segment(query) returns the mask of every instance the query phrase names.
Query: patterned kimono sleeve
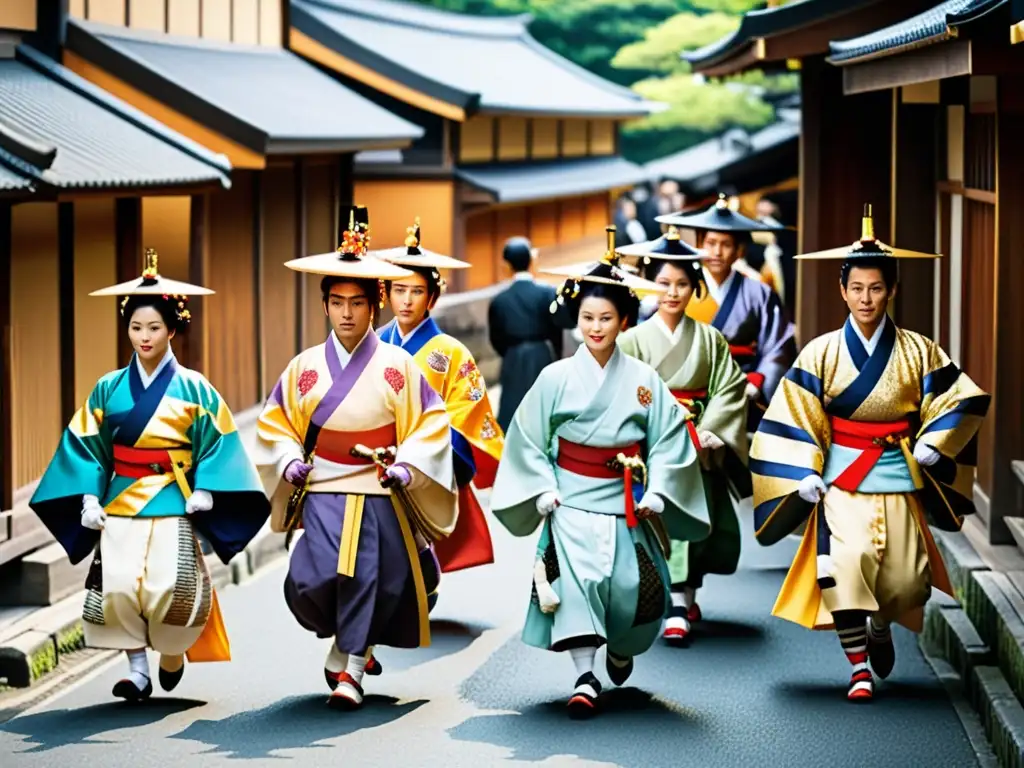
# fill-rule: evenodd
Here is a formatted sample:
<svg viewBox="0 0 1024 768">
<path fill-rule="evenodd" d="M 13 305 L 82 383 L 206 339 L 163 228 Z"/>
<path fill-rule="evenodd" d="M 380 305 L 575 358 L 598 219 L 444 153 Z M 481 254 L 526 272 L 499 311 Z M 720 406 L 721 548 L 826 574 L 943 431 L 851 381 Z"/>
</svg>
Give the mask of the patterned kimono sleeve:
<svg viewBox="0 0 1024 768">
<path fill-rule="evenodd" d="M 747 417 L 747 398 L 745 392 L 747 379 L 729 352 L 728 342 L 722 334 L 714 329 L 707 329 L 714 332 L 707 335 L 713 340 L 709 351 L 711 373 L 708 384 L 708 402 L 699 420 L 699 427 L 713 434 L 723 441 L 742 463 L 746 463 L 748 458 Z"/>
<path fill-rule="evenodd" d="M 200 374 L 190 371 L 190 389 L 198 408 L 189 432 L 191 441 L 195 489 L 210 492 L 214 502 L 211 510 L 195 513 L 192 518 L 194 524 L 210 542 L 218 556 L 226 563 L 246 546 L 265 523 L 270 513 L 270 503 L 263 489 L 259 475 L 240 438 L 231 411 L 217 390 Z"/>
<path fill-rule="evenodd" d="M 696 450 L 687 433 L 685 412 L 654 369 L 648 369 L 650 373 L 648 379 L 652 397 L 647 412 L 646 436 L 647 454 L 647 486 L 645 491 L 658 494 L 665 502 L 663 518 L 669 533 L 674 540 L 695 541 L 706 538 L 710 530 L 708 508 Z"/>
<path fill-rule="evenodd" d="M 766 300 L 762 309 L 761 326 L 758 341 L 758 349 L 759 359 L 756 372 L 764 377 L 761 387 L 764 399 L 770 402 L 776 391 L 786 371 L 792 363 L 796 350 L 793 324 L 787 321 L 783 308 L 776 294 L 769 289 L 764 291 Z"/>
<path fill-rule="evenodd" d="M 919 337 L 926 346 L 920 415 L 921 427 L 916 439 L 934 448 L 941 454 L 939 461 L 931 467 L 922 467 L 927 478 L 922 500 L 933 524 L 945 530 L 958 530 L 963 516 L 974 512 L 973 486 L 977 461 L 977 435 L 992 399 L 951 361 L 940 347 L 932 341 Z"/>
<path fill-rule="evenodd" d="M 62 435 L 55 454 L 30 501 L 29 505 L 64 548 L 73 563 L 81 561 L 94 547 L 99 534 L 81 527 L 81 514 L 84 495 L 93 495 L 102 501 L 112 473 L 113 457 L 112 434 L 104 418 L 108 400 L 117 380 L 117 374 L 109 374 L 98 382 L 85 403 L 72 418 Z"/>
<path fill-rule="evenodd" d="M 483 377 L 469 351 L 459 343 L 452 345 L 448 385 L 444 394 L 453 432 L 453 448 L 459 453 L 468 452 L 475 473 L 472 479 L 478 488 L 484 489 L 492 486 L 505 439 L 497 423 Z"/>
<path fill-rule="evenodd" d="M 522 400 L 516 411 L 505 438 L 505 447 L 496 475 L 491 497 L 491 508 L 498 520 L 515 536 L 529 536 L 543 520 L 536 509 L 536 500 L 545 493 L 558 491 L 551 448 L 553 434 L 551 419 L 555 407 L 557 382 L 553 381 L 552 366 L 544 370 Z"/>
<path fill-rule="evenodd" d="M 396 462 L 405 465 L 414 477 L 410 489 L 416 490 L 431 482 L 450 491 L 454 488 L 450 431 L 450 423 L 444 403 L 423 375 L 411 356 L 402 353 L 401 368 L 389 367 L 384 369 L 384 380 L 379 383 L 385 390 L 395 417 L 397 440 Z"/>
<path fill-rule="evenodd" d="M 308 424 L 303 424 L 297 396 L 298 386 L 299 357 L 291 361 L 279 379 L 258 418 L 256 432 L 257 437 L 254 456 L 265 490 L 272 497 L 283 478 L 284 471 L 292 461 L 305 459 L 303 443 Z"/>
<path fill-rule="evenodd" d="M 798 528 L 814 507 L 800 498 L 797 492 L 801 481 L 810 474 L 821 474 L 831 435 L 822 400 L 823 390 L 822 374 L 825 340 L 820 338 L 811 342 L 801 353 L 782 381 L 763 418 L 752 442 L 749 465 L 753 476 L 755 532 L 759 542 L 766 545 L 774 543 Z"/>
</svg>

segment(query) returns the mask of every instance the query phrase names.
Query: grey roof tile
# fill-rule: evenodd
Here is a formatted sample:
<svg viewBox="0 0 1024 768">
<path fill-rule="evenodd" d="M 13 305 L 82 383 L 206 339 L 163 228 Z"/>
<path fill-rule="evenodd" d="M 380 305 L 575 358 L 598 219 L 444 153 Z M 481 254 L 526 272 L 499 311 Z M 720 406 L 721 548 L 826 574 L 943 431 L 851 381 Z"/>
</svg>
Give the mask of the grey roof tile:
<svg viewBox="0 0 1024 768">
<path fill-rule="evenodd" d="M 291 0 L 292 24 L 299 30 L 346 57 L 414 89 L 466 109 L 494 112 L 583 116 L 643 116 L 651 108 L 634 92 L 599 78 L 540 45 L 526 30 L 527 16 L 487 18 L 460 15 L 393 0 Z"/>
<path fill-rule="evenodd" d="M 62 189 L 182 186 L 214 182 L 228 186 L 228 162 L 204 150 L 196 152 L 189 141 L 163 126 L 152 127 L 133 120 L 134 110 L 107 94 L 99 96 L 88 88 L 78 89 L 81 79 L 31 49 L 21 47 L 16 58 L 0 60 L 0 134 L 4 135 L 0 161 L 6 168 L 6 184 L 12 184 L 11 174 L 23 176 L 31 186 L 46 185 Z"/>
<path fill-rule="evenodd" d="M 455 174 L 459 179 L 491 194 L 500 203 L 524 202 L 600 192 L 617 187 L 631 186 L 647 180 L 648 175 L 644 168 L 617 156 L 572 160 L 565 160 L 542 163 L 502 164 L 458 167 Z"/>
<path fill-rule="evenodd" d="M 830 42 L 830 62 L 836 64 L 850 63 L 856 60 L 915 47 L 952 38 L 955 34 L 954 28 L 958 21 L 1006 4 L 1007 0 L 946 0 L 919 14 L 903 21 L 855 38 Z"/>
<path fill-rule="evenodd" d="M 326 151 L 348 147 L 338 145 L 373 146 L 383 143 L 404 144 L 423 135 L 421 128 L 395 115 L 348 88 L 289 51 L 274 47 L 231 44 L 143 32 L 72 20 L 69 44 L 84 51 L 85 56 L 101 66 L 116 67 L 116 74 L 200 121 L 259 151 Z"/>
</svg>

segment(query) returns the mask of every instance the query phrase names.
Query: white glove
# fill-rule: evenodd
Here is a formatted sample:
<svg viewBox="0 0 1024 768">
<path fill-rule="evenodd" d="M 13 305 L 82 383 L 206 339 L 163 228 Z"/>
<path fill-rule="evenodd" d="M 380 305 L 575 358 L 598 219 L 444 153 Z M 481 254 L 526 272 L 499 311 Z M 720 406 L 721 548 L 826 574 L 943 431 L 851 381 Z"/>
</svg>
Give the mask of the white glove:
<svg viewBox="0 0 1024 768">
<path fill-rule="evenodd" d="M 804 478 L 800 483 L 798 492 L 800 497 L 807 502 L 814 504 L 818 503 L 827 491 L 827 489 L 821 477 L 815 473 Z"/>
<path fill-rule="evenodd" d="M 546 569 L 543 558 L 538 557 L 535 562 L 534 571 L 534 584 L 537 591 L 539 606 L 542 613 L 549 614 L 554 613 L 557 609 L 560 603 L 560 599 L 547 579 Z"/>
<path fill-rule="evenodd" d="M 196 512 L 203 512 L 211 510 L 213 505 L 213 500 L 212 496 L 208 491 L 202 490 L 195 490 L 186 502 L 185 509 L 186 515 L 190 515 Z"/>
<path fill-rule="evenodd" d="M 919 440 L 915 445 L 913 451 L 913 455 L 920 465 L 925 466 L 931 466 L 938 462 L 941 456 L 940 452 Z"/>
<path fill-rule="evenodd" d="M 104 526 L 107 516 L 97 497 L 92 495 L 83 495 L 83 505 L 81 517 L 81 525 L 86 528 L 94 530 L 101 530 Z"/>
<path fill-rule="evenodd" d="M 715 450 L 724 447 L 724 442 L 710 431 L 698 430 L 698 440 L 702 448 L 706 448 L 711 450 Z"/>
<path fill-rule="evenodd" d="M 540 495 L 536 501 L 536 508 L 539 514 L 543 517 L 547 517 L 559 506 L 561 502 L 557 492 L 548 491 Z"/>
<path fill-rule="evenodd" d="M 647 509 L 656 514 L 662 514 L 664 511 L 664 501 L 658 494 L 651 492 L 646 492 L 637 505 L 637 509 Z"/>
<path fill-rule="evenodd" d="M 745 394 L 748 399 L 752 400 L 756 400 L 760 396 L 761 392 L 759 388 L 752 383 L 748 382 L 745 388 Z"/>
</svg>

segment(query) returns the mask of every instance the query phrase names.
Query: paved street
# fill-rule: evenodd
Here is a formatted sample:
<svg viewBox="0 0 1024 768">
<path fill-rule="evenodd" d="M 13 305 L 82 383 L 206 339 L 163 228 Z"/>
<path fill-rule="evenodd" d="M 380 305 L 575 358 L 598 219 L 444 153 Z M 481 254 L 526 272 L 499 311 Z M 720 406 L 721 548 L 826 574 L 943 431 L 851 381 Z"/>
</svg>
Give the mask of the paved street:
<svg viewBox="0 0 1024 768">
<path fill-rule="evenodd" d="M 4 768 L 65 765 L 81 768 L 153 765 L 226 766 L 237 760 L 270 765 L 289 758 L 293 765 L 440 766 L 541 765 L 552 766 L 831 766 L 965 767 L 978 764 L 954 708 L 910 634 L 897 632 L 897 670 L 870 706 L 858 707 L 844 701 L 848 667 L 832 634 L 808 632 L 768 616 L 794 542 L 766 550 L 749 541 L 739 575 L 712 580 L 701 596 L 706 618 L 692 647 L 675 651 L 659 644 L 640 660 L 628 687 L 608 694 L 604 716 L 585 724 L 567 720 L 563 705 L 575 677 L 570 658 L 526 648 L 517 638 L 529 590 L 532 541 L 514 539 L 495 528 L 497 565 L 446 578 L 434 617 L 434 646 L 421 651 L 380 650 L 385 675 L 367 679 L 367 704 L 360 713 L 346 714 L 328 710 L 321 669 L 327 645 L 300 630 L 286 609 L 281 592 L 284 564 L 275 565 L 244 585 L 226 590 L 221 598 L 233 645 L 233 663 L 191 666 L 173 698 L 159 695 L 141 707 L 112 702 L 109 689 L 124 671 L 122 659 L 0 727 L 0 752 Z"/>
</svg>

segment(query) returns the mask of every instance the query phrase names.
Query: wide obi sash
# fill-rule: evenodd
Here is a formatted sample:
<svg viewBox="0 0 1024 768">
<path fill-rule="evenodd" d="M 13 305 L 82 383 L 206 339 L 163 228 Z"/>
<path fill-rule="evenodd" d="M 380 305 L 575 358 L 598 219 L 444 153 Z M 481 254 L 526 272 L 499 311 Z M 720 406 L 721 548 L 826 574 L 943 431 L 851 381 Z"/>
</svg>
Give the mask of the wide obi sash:
<svg viewBox="0 0 1024 768">
<path fill-rule="evenodd" d="M 864 422 L 849 420 L 835 416 L 830 416 L 833 444 L 839 446 L 861 451 L 860 456 L 855 460 L 833 481 L 834 485 L 847 492 L 856 492 L 886 451 L 901 451 L 904 455 L 915 486 L 920 489 L 923 485 L 918 466 L 911 452 L 910 443 L 912 432 L 910 422 L 906 419 L 892 422 Z"/>
<path fill-rule="evenodd" d="M 186 476 L 192 467 L 192 453 L 190 448 L 174 449 L 151 449 L 122 445 L 115 443 L 113 447 L 113 470 L 116 475 L 135 479 L 172 474 L 184 497 L 188 499 L 192 493 Z"/>
<path fill-rule="evenodd" d="M 624 478 L 624 497 L 626 522 L 629 528 L 635 528 L 639 523 L 635 510 L 635 502 L 633 490 L 634 472 L 638 473 L 641 484 L 646 483 L 646 467 L 641 457 L 641 448 L 639 442 L 619 447 L 597 447 L 577 444 L 560 437 L 557 464 L 561 468 L 582 476 L 601 479 L 609 479 Z"/>
<path fill-rule="evenodd" d="M 752 365 L 756 364 L 758 355 L 756 342 L 749 345 L 741 345 L 729 344 L 729 351 L 734 360 L 741 368 L 746 365 Z M 745 374 L 748 381 L 760 390 L 763 386 L 765 378 L 763 374 L 753 371 Z"/>
<path fill-rule="evenodd" d="M 699 451 L 702 447 L 699 440 L 694 420 L 698 415 L 697 408 L 698 404 L 702 410 L 706 406 L 708 397 L 707 389 L 672 389 L 671 393 L 677 401 L 681 405 L 688 411 L 691 417 L 686 420 L 686 426 L 693 445 Z"/>
<path fill-rule="evenodd" d="M 379 447 L 388 447 L 397 445 L 397 436 L 395 422 L 375 429 L 362 431 L 336 431 L 322 428 L 317 436 L 315 452 L 319 458 L 338 464 L 349 465 L 368 465 L 373 463 L 370 458 L 353 455 L 352 450 L 359 445 L 375 449 Z"/>
</svg>

